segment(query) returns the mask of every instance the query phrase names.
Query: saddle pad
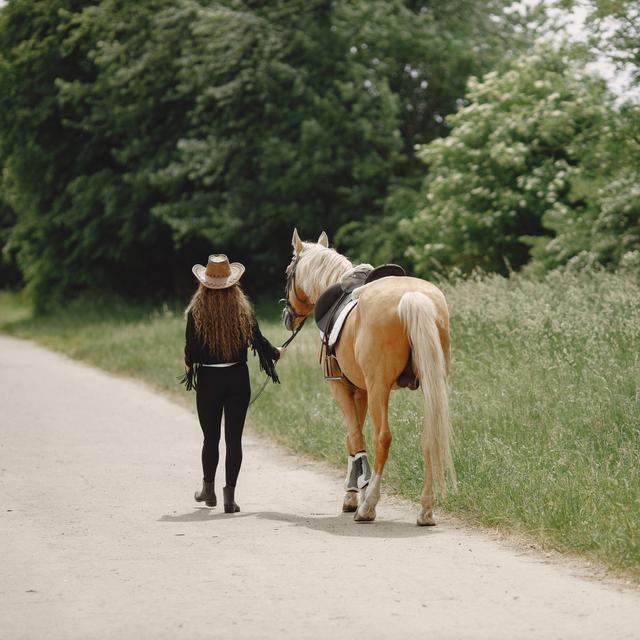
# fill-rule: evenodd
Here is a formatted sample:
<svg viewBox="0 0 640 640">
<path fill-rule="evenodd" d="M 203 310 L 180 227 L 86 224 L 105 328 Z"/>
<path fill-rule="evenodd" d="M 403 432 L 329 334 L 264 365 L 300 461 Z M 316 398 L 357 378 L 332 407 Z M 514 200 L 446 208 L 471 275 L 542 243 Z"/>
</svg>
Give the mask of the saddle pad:
<svg viewBox="0 0 640 640">
<path fill-rule="evenodd" d="M 361 264 L 352 269 L 344 276 L 340 282 L 340 285 L 343 292 L 348 293 L 358 287 L 363 285 L 369 276 L 375 269 L 369 264 Z"/>
<path fill-rule="evenodd" d="M 338 342 L 343 325 L 351 311 L 354 309 L 358 302 L 357 300 L 350 300 L 347 304 L 340 312 L 332 328 L 327 342 L 329 347 L 332 348 Z"/>
</svg>

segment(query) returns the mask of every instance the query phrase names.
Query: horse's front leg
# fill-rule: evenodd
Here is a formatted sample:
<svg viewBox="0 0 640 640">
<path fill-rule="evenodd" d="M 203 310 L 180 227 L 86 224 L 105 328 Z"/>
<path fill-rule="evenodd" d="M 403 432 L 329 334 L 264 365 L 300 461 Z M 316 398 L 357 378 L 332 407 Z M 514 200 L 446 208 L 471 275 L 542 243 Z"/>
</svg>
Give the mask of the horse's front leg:
<svg viewBox="0 0 640 640">
<path fill-rule="evenodd" d="M 364 493 L 370 477 L 370 471 L 365 449 L 363 429 L 367 408 L 367 394 L 365 390 L 359 389 L 343 381 L 332 381 L 330 385 L 333 396 L 343 412 L 347 426 L 347 442 L 348 462 L 347 475 L 345 481 L 345 494 L 342 508 L 343 512 L 355 512 L 359 504 L 358 492 Z"/>
<path fill-rule="evenodd" d="M 374 520 L 376 516 L 376 507 L 380 497 L 380 488 L 383 471 L 387 460 L 392 438 L 388 423 L 388 407 L 390 387 L 383 385 L 377 385 L 370 390 L 368 404 L 372 422 L 375 451 L 374 471 L 367 488 L 365 498 L 359 506 L 355 515 L 355 520 L 359 522 L 365 522 Z"/>
</svg>

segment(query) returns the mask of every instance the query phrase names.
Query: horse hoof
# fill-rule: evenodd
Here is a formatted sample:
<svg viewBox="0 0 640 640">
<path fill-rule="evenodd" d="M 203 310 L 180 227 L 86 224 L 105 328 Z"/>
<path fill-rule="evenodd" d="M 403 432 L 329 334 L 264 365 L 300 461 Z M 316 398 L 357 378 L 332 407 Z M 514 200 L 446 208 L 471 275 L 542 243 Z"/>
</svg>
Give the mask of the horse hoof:
<svg viewBox="0 0 640 640">
<path fill-rule="evenodd" d="M 376 516 L 376 512 L 374 508 L 370 507 L 365 507 L 363 504 L 356 512 L 354 518 L 355 522 L 371 522 L 375 520 Z"/>
<path fill-rule="evenodd" d="M 358 507 L 358 496 L 357 492 L 348 492 L 345 496 L 343 503 L 342 510 L 345 513 L 355 512 Z"/>
<path fill-rule="evenodd" d="M 436 524 L 435 520 L 432 513 L 422 514 L 422 513 L 418 515 L 417 522 L 417 526 L 435 526 Z"/>
</svg>

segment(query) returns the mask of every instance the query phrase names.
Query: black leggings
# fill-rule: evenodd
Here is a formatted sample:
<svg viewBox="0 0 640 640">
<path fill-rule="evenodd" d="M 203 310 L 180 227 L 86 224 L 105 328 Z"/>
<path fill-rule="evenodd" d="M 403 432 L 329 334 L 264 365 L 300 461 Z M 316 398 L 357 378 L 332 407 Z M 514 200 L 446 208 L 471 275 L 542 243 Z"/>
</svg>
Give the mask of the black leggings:
<svg viewBox="0 0 640 640">
<path fill-rule="evenodd" d="M 227 486 L 235 487 L 242 461 L 242 435 L 251 392 L 247 363 L 238 363 L 228 367 L 200 367 L 198 373 L 196 400 L 198 415 L 204 438 L 202 454 L 203 479 L 208 482 L 214 481 L 219 458 L 218 448 L 221 430 L 221 421 L 224 410 L 225 426 L 226 460 L 225 466 Z"/>
</svg>

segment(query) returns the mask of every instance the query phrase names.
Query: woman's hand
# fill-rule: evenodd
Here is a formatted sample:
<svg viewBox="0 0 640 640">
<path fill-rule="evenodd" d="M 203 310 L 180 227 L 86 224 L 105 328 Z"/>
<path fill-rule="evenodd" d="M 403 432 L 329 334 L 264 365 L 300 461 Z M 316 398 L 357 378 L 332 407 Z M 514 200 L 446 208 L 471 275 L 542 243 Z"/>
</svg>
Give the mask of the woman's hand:
<svg viewBox="0 0 640 640">
<path fill-rule="evenodd" d="M 281 347 L 277 347 L 278 350 L 280 355 L 279 354 L 279 359 L 282 359 L 286 352 L 286 348 Z"/>
</svg>

